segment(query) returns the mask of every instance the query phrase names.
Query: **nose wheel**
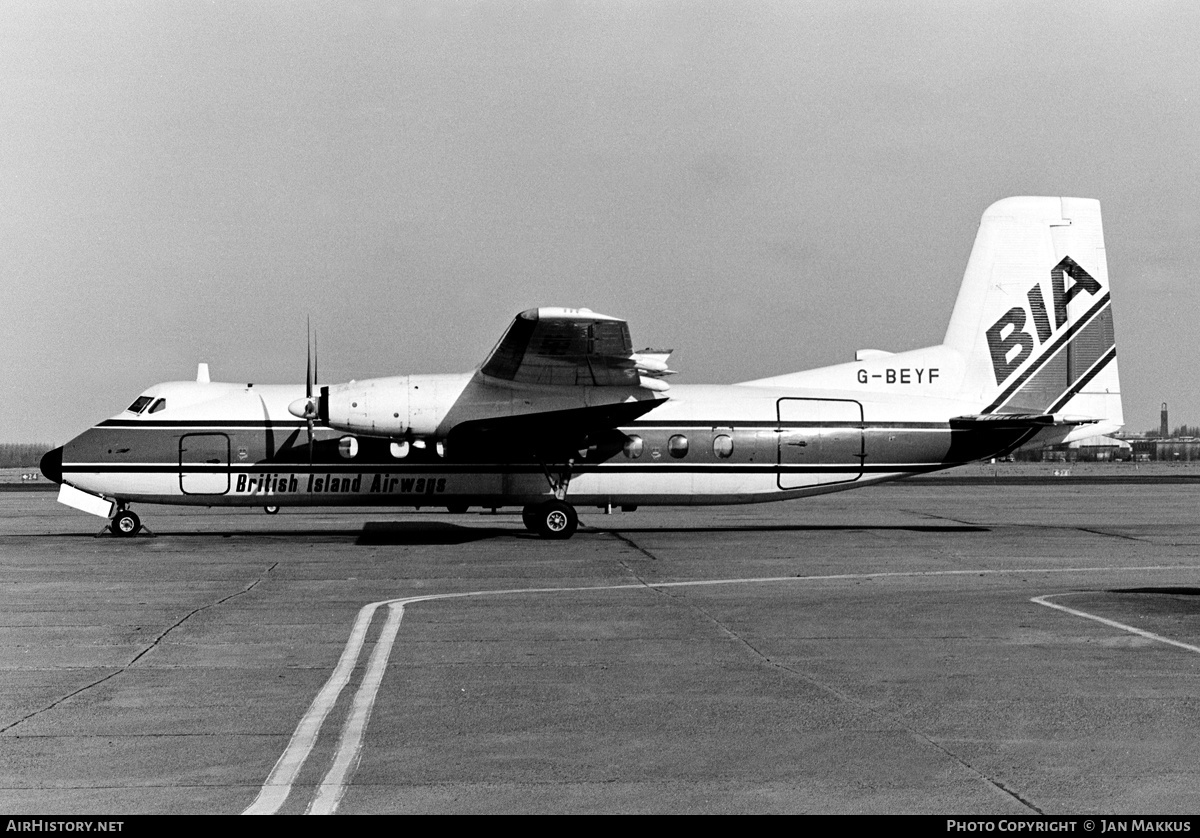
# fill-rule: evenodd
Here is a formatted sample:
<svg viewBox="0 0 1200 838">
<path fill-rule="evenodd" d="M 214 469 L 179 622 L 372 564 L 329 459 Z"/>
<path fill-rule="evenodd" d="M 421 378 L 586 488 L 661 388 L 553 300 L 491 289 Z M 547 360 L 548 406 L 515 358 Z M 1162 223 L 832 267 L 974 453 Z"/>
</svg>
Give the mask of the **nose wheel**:
<svg viewBox="0 0 1200 838">
<path fill-rule="evenodd" d="M 113 518 L 110 525 L 110 529 L 113 535 L 120 537 L 130 537 L 135 535 L 140 531 L 142 527 L 140 519 L 135 513 L 127 509 L 121 509 Z"/>
<path fill-rule="evenodd" d="M 560 540 L 568 539 L 577 531 L 578 519 L 576 511 L 571 504 L 556 499 L 526 506 L 522 513 L 522 519 L 527 529 L 545 539 Z"/>
</svg>

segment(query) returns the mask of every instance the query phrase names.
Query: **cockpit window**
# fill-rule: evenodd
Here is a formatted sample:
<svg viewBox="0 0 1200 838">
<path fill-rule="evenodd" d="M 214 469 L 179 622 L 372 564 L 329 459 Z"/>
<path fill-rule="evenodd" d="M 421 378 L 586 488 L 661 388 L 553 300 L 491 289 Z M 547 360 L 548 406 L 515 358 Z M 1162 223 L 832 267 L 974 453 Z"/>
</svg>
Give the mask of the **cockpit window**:
<svg viewBox="0 0 1200 838">
<path fill-rule="evenodd" d="M 166 400 L 163 398 L 159 398 L 153 403 L 148 412 L 152 414 L 160 411 L 166 408 Z"/>
<path fill-rule="evenodd" d="M 152 400 L 152 397 L 146 396 L 139 396 L 127 409 L 128 411 L 136 414 L 141 413 Z"/>
</svg>

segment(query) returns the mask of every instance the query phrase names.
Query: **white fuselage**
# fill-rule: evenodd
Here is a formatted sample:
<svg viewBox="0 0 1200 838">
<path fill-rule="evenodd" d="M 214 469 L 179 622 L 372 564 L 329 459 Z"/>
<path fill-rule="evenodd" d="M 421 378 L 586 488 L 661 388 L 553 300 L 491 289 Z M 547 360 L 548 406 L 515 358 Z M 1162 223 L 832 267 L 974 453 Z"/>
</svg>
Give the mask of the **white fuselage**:
<svg viewBox="0 0 1200 838">
<path fill-rule="evenodd" d="M 123 413 L 87 431 L 63 447 L 63 480 L 84 491 L 120 501 L 205 505 L 303 505 L 356 504 L 500 507 L 533 503 L 552 494 L 547 472 L 570 471 L 569 497 L 575 505 L 657 505 L 750 503 L 819 494 L 949 467 L 1007 450 L 1020 441 L 1011 435 L 986 440 L 962 438 L 948 420 L 979 407 L 969 403 L 907 394 L 744 385 L 674 385 L 668 398 L 641 417 L 577 453 L 572 462 L 490 462 L 458 458 L 453 446 L 436 440 L 352 434 L 316 423 L 311 447 L 307 423 L 288 413 L 288 405 L 304 395 L 302 386 L 174 382 L 147 389 L 146 396 L 165 399 L 166 408 L 156 413 Z M 453 389 L 455 376 L 442 376 L 443 386 Z"/>
</svg>

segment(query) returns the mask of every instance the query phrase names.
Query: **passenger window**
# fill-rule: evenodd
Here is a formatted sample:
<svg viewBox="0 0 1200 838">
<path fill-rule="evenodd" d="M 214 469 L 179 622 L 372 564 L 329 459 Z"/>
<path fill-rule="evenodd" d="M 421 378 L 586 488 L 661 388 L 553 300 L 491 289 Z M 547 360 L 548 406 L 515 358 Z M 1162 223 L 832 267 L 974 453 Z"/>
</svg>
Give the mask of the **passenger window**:
<svg viewBox="0 0 1200 838">
<path fill-rule="evenodd" d="M 720 458 L 728 458 L 732 455 L 733 449 L 733 441 L 731 437 L 724 434 L 716 436 L 713 440 L 713 453 Z"/>
<path fill-rule="evenodd" d="M 686 436 L 676 434 L 670 437 L 668 441 L 668 451 L 671 457 L 678 459 L 686 457 L 689 444 Z"/>
<path fill-rule="evenodd" d="M 634 435 L 630 435 L 624 445 L 623 450 L 626 457 L 630 459 L 637 459 L 643 454 L 644 442 L 640 436 Z"/>
<path fill-rule="evenodd" d="M 166 409 L 166 399 L 161 398 L 156 400 L 150 408 L 148 412 L 152 414 L 160 411 Z"/>
<path fill-rule="evenodd" d="M 152 397 L 142 396 L 136 399 L 127 409 L 130 412 L 137 414 L 141 413 L 152 400 Z"/>
</svg>

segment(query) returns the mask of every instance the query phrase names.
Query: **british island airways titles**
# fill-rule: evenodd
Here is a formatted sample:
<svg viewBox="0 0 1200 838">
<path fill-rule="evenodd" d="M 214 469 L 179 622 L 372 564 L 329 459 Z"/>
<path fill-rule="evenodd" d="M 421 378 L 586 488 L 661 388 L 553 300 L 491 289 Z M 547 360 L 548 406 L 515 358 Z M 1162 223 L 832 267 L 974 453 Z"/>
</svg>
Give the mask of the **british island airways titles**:
<svg viewBox="0 0 1200 838">
<path fill-rule="evenodd" d="M 362 493 L 364 474 L 342 475 L 333 473 L 301 475 L 291 474 L 250 474 L 237 475 L 235 492 L 239 494 L 293 494 L 297 493 L 322 494 Z M 366 489 L 366 494 L 430 494 L 446 492 L 447 477 L 400 477 L 386 473 L 376 473 L 370 476 L 370 482 Z"/>
</svg>

